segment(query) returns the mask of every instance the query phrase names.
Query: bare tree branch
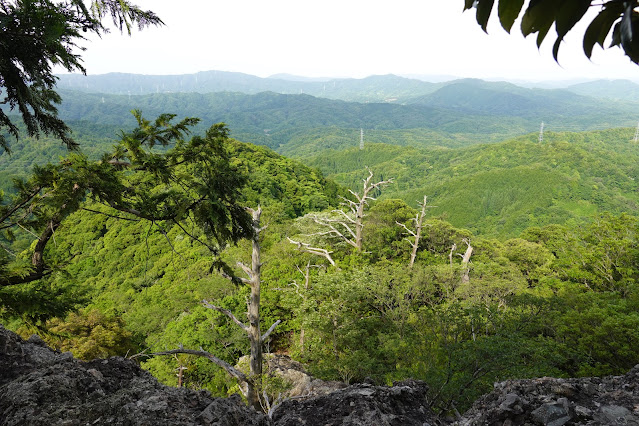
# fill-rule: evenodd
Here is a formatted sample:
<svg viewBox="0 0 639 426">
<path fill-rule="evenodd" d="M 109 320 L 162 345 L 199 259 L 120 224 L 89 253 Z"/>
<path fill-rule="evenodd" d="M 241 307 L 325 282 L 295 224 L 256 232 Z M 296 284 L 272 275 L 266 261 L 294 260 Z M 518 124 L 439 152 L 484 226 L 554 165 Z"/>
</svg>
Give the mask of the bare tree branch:
<svg viewBox="0 0 639 426">
<path fill-rule="evenodd" d="M 272 332 L 281 322 L 282 321 L 278 319 L 275 323 L 273 323 L 269 329 L 261 336 L 261 342 L 264 342 L 269 336 Z"/>
<path fill-rule="evenodd" d="M 243 263 L 241 262 L 237 262 L 237 264 L 246 274 L 249 278 L 252 278 L 253 274 L 253 270 Z"/>
<path fill-rule="evenodd" d="M 311 254 L 314 254 L 325 258 L 329 261 L 332 266 L 336 266 L 336 264 L 330 255 L 332 252 L 325 249 L 320 248 L 312 247 L 308 244 L 293 240 L 287 236 L 287 239 L 290 243 L 298 245 L 298 250 Z"/>
<path fill-rule="evenodd" d="M 233 313 L 228 310 L 211 304 L 207 301 L 203 299 L 202 304 L 206 307 L 215 310 L 227 316 L 228 317 L 240 327 L 244 330 L 248 332 L 249 327 L 236 318 L 233 314 Z"/>
<path fill-rule="evenodd" d="M 199 350 L 193 350 L 180 348 L 172 350 L 147 354 L 137 354 L 131 357 L 131 360 L 141 356 L 148 356 L 146 357 L 163 355 L 186 354 L 191 355 L 200 356 L 208 359 L 227 371 L 231 376 L 244 383 L 251 383 L 251 381 L 244 373 L 222 360 L 216 357 L 212 354 L 201 349 Z"/>
</svg>

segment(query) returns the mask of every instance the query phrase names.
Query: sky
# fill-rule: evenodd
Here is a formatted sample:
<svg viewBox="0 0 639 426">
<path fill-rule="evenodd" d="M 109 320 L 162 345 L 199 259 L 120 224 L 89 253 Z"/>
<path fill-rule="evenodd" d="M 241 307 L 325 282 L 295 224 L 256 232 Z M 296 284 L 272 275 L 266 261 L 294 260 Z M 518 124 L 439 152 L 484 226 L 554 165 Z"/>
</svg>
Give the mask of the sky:
<svg viewBox="0 0 639 426">
<path fill-rule="evenodd" d="M 476 23 L 473 10 L 462 13 L 464 0 L 306 0 L 228 0 L 224 1 L 186 0 L 133 0 L 141 8 L 154 10 L 165 23 L 163 27 L 146 29 L 128 36 L 113 31 L 101 38 L 94 37 L 84 43 L 87 50 L 82 53 L 88 74 L 119 72 L 160 75 L 192 73 L 211 70 L 241 72 L 262 77 L 283 73 L 309 77 L 346 77 L 361 78 L 371 75 L 395 74 L 408 76 L 433 75 L 531 81 L 624 78 L 639 81 L 639 66 L 632 64 L 618 48 L 602 50 L 596 45 L 592 60 L 586 59 L 581 46 L 583 32 L 591 18 L 568 34 L 559 53 L 559 64 L 554 61 L 551 50 L 554 39 L 551 31 L 541 50 L 537 49 L 534 36 L 524 39 L 516 23 L 510 35 L 500 27 L 496 16 L 491 17 L 487 35 Z"/>
</svg>

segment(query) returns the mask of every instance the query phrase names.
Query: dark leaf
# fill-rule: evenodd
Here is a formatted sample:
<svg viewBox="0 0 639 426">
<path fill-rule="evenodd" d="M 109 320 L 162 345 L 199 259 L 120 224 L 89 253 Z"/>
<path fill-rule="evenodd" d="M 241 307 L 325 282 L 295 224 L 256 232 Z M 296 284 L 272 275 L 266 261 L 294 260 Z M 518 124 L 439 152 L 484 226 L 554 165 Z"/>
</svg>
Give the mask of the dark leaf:
<svg viewBox="0 0 639 426">
<path fill-rule="evenodd" d="M 498 6 L 498 12 L 500 20 L 502 26 L 506 31 L 510 33 L 512 26 L 519 15 L 524 4 L 524 0 L 500 0 Z"/>
<path fill-rule="evenodd" d="M 619 32 L 621 44 L 626 52 L 629 50 L 633 37 L 633 28 L 632 21 L 633 9 L 633 5 L 631 2 L 627 2 L 621 21 L 621 24 L 619 28 Z"/>
<path fill-rule="evenodd" d="M 573 1 L 563 1 L 557 10 L 555 19 L 556 21 L 556 29 L 559 39 L 563 39 L 563 38 L 585 14 L 588 10 L 592 0 L 575 0 Z"/>
<path fill-rule="evenodd" d="M 522 33 L 525 37 L 534 32 L 539 32 L 545 29 L 545 33 L 548 33 L 546 28 L 550 28 L 555 19 L 555 0 L 538 0 L 536 1 L 531 1 L 522 19 L 521 28 Z"/>
<path fill-rule="evenodd" d="M 621 41 L 620 34 L 620 30 L 621 22 L 619 22 L 614 26 L 612 34 L 612 38 L 610 46 L 611 47 L 620 45 Z"/>
<path fill-rule="evenodd" d="M 583 48 L 586 55 L 590 59 L 594 45 L 596 43 L 603 47 L 603 44 L 612 26 L 621 15 L 623 9 L 621 5 L 617 3 L 605 7 L 593 20 L 588 27 L 584 35 L 583 44 Z"/>
<path fill-rule="evenodd" d="M 494 5 L 494 0 L 481 0 L 477 5 L 477 9 L 476 18 L 478 23 L 482 28 L 484 32 L 487 32 L 487 24 L 492 11 L 493 3 Z"/>
<path fill-rule="evenodd" d="M 538 47 L 540 47 L 545 37 L 550 29 L 552 25 L 552 21 L 549 21 L 544 24 L 545 26 L 540 28 L 538 31 L 538 34 L 536 43 Z"/>
</svg>

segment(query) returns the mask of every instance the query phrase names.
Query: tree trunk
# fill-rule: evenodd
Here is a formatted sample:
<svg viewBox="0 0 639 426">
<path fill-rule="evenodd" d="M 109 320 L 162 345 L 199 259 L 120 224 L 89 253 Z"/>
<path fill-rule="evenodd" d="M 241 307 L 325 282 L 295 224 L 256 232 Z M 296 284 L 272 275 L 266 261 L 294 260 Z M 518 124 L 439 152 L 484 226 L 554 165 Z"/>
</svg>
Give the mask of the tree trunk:
<svg viewBox="0 0 639 426">
<path fill-rule="evenodd" d="M 421 210 L 417 220 L 415 221 L 416 229 L 415 236 L 415 240 L 413 246 L 409 264 L 409 268 L 413 269 L 412 268 L 414 264 L 419 246 L 423 226 L 423 222 L 425 215 L 427 199 L 426 194 L 421 205 Z"/>
<path fill-rule="evenodd" d="M 259 398 L 259 391 L 255 385 L 259 385 L 261 381 L 263 356 L 262 351 L 262 341 L 260 327 L 260 296 L 261 274 L 260 246 L 259 241 L 260 225 L 261 207 L 256 210 L 252 210 L 253 223 L 255 234 L 252 243 L 252 266 L 250 276 L 250 285 L 251 291 L 248 309 L 248 319 L 249 321 L 247 333 L 250 341 L 250 376 L 253 380 L 247 384 L 247 397 L 248 403 L 257 410 L 262 410 Z"/>
<path fill-rule="evenodd" d="M 467 239 L 463 239 L 463 240 L 467 245 L 467 249 L 465 253 L 462 257 L 462 264 L 465 268 L 462 276 L 462 283 L 467 283 L 470 281 L 469 276 L 470 269 L 469 264 L 473 251 L 473 247 L 471 245 L 469 240 Z"/>
</svg>

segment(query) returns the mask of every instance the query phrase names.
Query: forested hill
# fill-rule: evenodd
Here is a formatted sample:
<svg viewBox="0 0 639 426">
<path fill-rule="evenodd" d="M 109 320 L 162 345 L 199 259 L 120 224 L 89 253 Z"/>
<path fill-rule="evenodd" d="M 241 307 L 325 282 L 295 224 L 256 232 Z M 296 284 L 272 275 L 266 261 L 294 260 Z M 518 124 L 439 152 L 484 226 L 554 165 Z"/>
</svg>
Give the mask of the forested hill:
<svg viewBox="0 0 639 426">
<path fill-rule="evenodd" d="M 546 129 L 557 131 L 565 130 L 578 131 L 605 128 L 613 126 L 634 126 L 637 119 L 634 106 L 616 101 L 605 101 L 574 95 L 563 97 L 554 92 L 530 92 L 528 88 L 510 92 L 510 86 L 497 86 L 474 82 L 444 87 L 421 101 L 425 104 L 400 105 L 385 103 L 357 103 L 332 100 L 305 95 L 291 95 L 266 92 L 252 95 L 226 92 L 203 94 L 193 93 L 152 94 L 139 96 L 95 94 L 67 91 L 62 91 L 64 101 L 60 108 L 60 116 L 67 121 L 81 120 L 102 125 L 132 126 L 134 122 L 129 110 L 139 109 L 147 116 L 155 116 L 166 112 L 202 118 L 202 130 L 211 123 L 225 122 L 237 139 L 268 146 L 289 156 L 305 156 L 322 149 L 355 146 L 359 145 L 359 130 L 364 129 L 367 141 L 416 146 L 463 146 L 477 143 L 498 141 L 538 130 L 541 122 L 545 123 Z"/>
<path fill-rule="evenodd" d="M 495 382 L 517 377 L 619 374 L 639 363 L 639 236 L 637 224 L 639 161 L 633 127 L 580 133 L 545 133 L 541 144 L 536 133 L 503 142 L 452 149 L 365 143 L 364 150 L 325 150 L 307 161 L 360 193 L 370 166 L 375 182 L 395 177 L 395 183 L 374 191 L 362 219 L 359 248 L 330 231 L 330 219 L 344 216 L 335 212 L 346 191 L 312 167 L 281 156 L 266 147 L 225 140 L 232 165 L 249 179 L 238 200 L 242 206 L 263 206 L 259 245 L 245 239 L 225 248 L 221 255 L 227 265 L 236 265 L 235 274 L 242 278 L 260 246 L 261 330 L 276 323 L 263 347 L 269 352 L 286 353 L 305 363 L 313 374 L 325 380 L 392 382 L 408 378 L 424 379 L 430 388 L 429 400 L 443 412 L 466 407 Z M 51 222 L 28 221 L 27 225 L 54 234 L 44 253 L 52 273 L 37 281 L 0 287 L 0 320 L 27 336 L 37 328 L 52 346 L 81 358 L 164 351 L 174 348 L 202 349 L 239 368 L 250 347 L 239 322 L 245 315 L 250 288 L 231 282 L 215 269 L 210 250 L 196 238 L 207 230 L 190 216 L 179 222 L 136 220 L 137 216 L 110 213 L 98 197 L 82 204 L 54 230 Z M 183 370 L 182 385 L 224 395 L 237 391 L 239 385 L 205 357 L 181 356 L 153 356 L 142 364 L 166 384 L 178 385 L 177 371 Z M 18 229 L 0 241 L 5 251 L 1 274 L 25 271 L 33 255 L 36 236 Z M 119 174 L 131 192 L 137 183 L 148 184 L 159 199 L 181 189 L 186 179 L 167 184 L 152 175 L 136 176 L 130 168 Z M 54 141 L 15 143 L 14 157 L 0 165 L 18 170 L 13 161 L 41 162 Z M 94 131 L 106 133 L 83 146 L 96 152 L 113 141 L 113 127 L 85 124 L 83 141 Z M 426 195 L 432 208 L 426 211 L 420 241 L 406 237 L 421 212 L 409 207 Z M 264 393 L 274 398 L 286 387 L 266 375 Z M 321 101 L 328 118 L 333 101 L 289 95 L 292 99 Z M 37 199 L 34 214 L 59 215 Z M 194 176 L 181 162 L 173 178 Z M 72 174 L 65 187 L 74 192 L 78 181 Z M 219 162 L 199 170 L 214 174 Z M 160 161 L 149 155 L 152 172 Z M 261 117 L 258 108 L 243 117 Z M 186 187 L 196 195 L 203 187 Z"/>
<path fill-rule="evenodd" d="M 498 236 L 516 236 L 527 227 L 551 224 L 579 223 L 596 213 L 606 211 L 636 214 L 639 207 L 639 145 L 633 142 L 634 128 L 577 133 L 545 133 L 543 144 L 539 143 L 537 133 L 501 143 L 476 146 L 463 149 L 422 149 L 370 144 L 363 150 L 330 151 L 306 160 L 307 164 L 320 168 L 324 173 L 341 183 L 356 188 L 361 180 L 361 168 L 368 165 L 382 178 L 394 177 L 396 183 L 388 187 L 383 197 L 400 198 L 413 206 L 426 195 L 437 208 L 430 209 L 430 213 L 450 221 L 453 225 L 471 230 L 475 234 Z"/>
<path fill-rule="evenodd" d="M 437 208 L 430 210 L 432 214 L 479 235 L 514 237 L 527 227 L 551 224 L 581 223 L 600 211 L 636 213 L 639 203 L 636 180 L 639 176 L 639 146 L 633 142 L 634 128 L 619 128 L 578 133 L 566 132 L 545 132 L 543 143 L 539 143 L 537 132 L 501 143 L 475 145 L 465 148 L 425 148 L 366 142 L 364 151 L 357 148 L 344 149 L 338 144 L 336 149 L 330 149 L 325 133 L 311 134 L 321 145 L 309 144 L 289 147 L 295 152 L 305 154 L 304 163 L 319 169 L 327 176 L 353 189 L 359 189 L 364 167 L 371 167 L 380 178 L 394 177 L 395 183 L 386 189 L 382 198 L 400 198 L 413 207 L 426 195 Z M 0 154 L 0 189 L 10 190 L 12 177 L 25 174 L 34 165 L 56 160 L 67 153 L 58 140 L 47 139 L 36 141 L 26 138 L 13 145 L 13 155 Z M 82 149 L 93 158 L 110 149 L 118 133 L 117 126 L 99 126 L 75 122 L 76 133 L 82 140 Z M 268 187 L 274 175 L 281 177 L 276 165 L 260 168 L 260 164 L 285 164 L 290 161 L 269 150 L 254 146 L 247 158 L 263 158 L 247 169 Z M 290 215 L 300 211 L 302 205 L 320 207 L 324 202 L 298 190 L 293 198 L 299 198 L 294 204 L 281 207 Z M 392 142 L 393 135 L 407 135 L 401 131 L 390 131 L 380 140 Z M 269 190 L 282 191 L 287 185 L 280 183 Z M 343 137 L 349 133 L 334 130 L 336 136 Z M 240 145 L 242 153 L 254 145 Z M 428 135 L 436 141 L 436 132 Z M 351 131 L 350 135 L 355 138 L 358 132 Z M 103 133 L 111 136 L 95 136 Z"/>
<path fill-rule="evenodd" d="M 107 125 L 133 126 L 134 122 L 130 110 L 139 109 L 147 116 L 155 116 L 164 113 L 176 113 L 181 117 L 189 116 L 202 118 L 201 131 L 211 123 L 225 122 L 237 139 L 271 147 L 277 150 L 286 150 L 288 144 L 301 139 L 301 144 L 314 143 L 313 136 L 334 132 L 338 129 L 348 134 L 348 143 L 356 146 L 359 142 L 359 130 L 382 132 L 401 130 L 410 131 L 412 141 L 418 145 L 441 144 L 445 145 L 475 143 L 525 133 L 539 127 L 538 119 L 526 120 L 519 117 L 491 116 L 469 112 L 461 113 L 421 105 L 409 106 L 380 103 L 352 103 L 313 97 L 308 95 L 290 95 L 265 92 L 253 95 L 226 92 L 203 94 L 193 93 L 156 94 L 137 96 L 107 95 L 62 91 L 63 103 L 59 109 L 62 118 L 69 121 L 79 120 Z M 428 137 L 423 137 L 424 129 L 428 130 Z M 583 123 L 587 126 L 598 123 Z"/>
<path fill-rule="evenodd" d="M 523 88 L 510 83 L 502 82 L 488 82 L 476 79 L 465 79 L 451 82 L 434 92 L 412 100 L 411 104 L 425 105 L 433 107 L 477 113 L 533 118 L 537 119 L 541 117 L 548 125 L 560 127 L 563 121 L 567 120 L 565 124 L 569 124 L 578 116 L 583 122 L 599 120 L 603 116 L 613 116 L 620 113 L 624 109 L 628 111 L 634 111 L 634 104 L 596 100 L 586 94 L 577 94 L 568 90 L 556 89 L 537 89 Z M 639 96 L 625 98 L 626 101 L 639 101 Z M 621 114 L 630 119 L 631 114 Z"/>
<path fill-rule="evenodd" d="M 614 99 L 630 101 L 636 101 L 639 97 L 639 84 L 628 80 L 598 80 L 577 84 L 567 87 L 567 90 L 581 95 L 607 99 Z"/>
</svg>

